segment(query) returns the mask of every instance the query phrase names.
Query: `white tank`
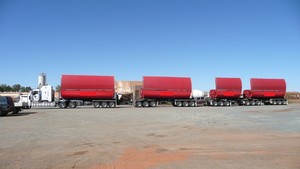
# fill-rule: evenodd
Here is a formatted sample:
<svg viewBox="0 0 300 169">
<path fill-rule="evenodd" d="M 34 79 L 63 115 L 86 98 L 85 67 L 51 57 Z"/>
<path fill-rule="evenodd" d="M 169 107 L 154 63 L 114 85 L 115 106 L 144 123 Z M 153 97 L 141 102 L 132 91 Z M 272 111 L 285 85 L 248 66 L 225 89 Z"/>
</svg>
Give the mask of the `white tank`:
<svg viewBox="0 0 300 169">
<path fill-rule="evenodd" d="M 199 98 L 204 97 L 205 93 L 204 91 L 198 90 L 192 90 L 192 97 L 195 98 Z"/>
<path fill-rule="evenodd" d="M 41 88 L 41 87 L 46 85 L 46 75 L 47 74 L 43 73 L 39 75 L 38 78 L 38 87 Z"/>
</svg>

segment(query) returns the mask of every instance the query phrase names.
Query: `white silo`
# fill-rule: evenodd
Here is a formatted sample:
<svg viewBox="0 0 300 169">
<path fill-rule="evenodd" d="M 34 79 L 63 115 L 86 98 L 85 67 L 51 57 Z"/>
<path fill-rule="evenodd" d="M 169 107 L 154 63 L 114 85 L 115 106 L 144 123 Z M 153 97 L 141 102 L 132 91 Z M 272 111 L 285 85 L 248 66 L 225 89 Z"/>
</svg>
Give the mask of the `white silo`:
<svg viewBox="0 0 300 169">
<path fill-rule="evenodd" d="M 41 73 L 38 77 L 38 88 L 42 88 L 41 87 L 46 85 L 46 74 L 45 73 Z"/>
</svg>

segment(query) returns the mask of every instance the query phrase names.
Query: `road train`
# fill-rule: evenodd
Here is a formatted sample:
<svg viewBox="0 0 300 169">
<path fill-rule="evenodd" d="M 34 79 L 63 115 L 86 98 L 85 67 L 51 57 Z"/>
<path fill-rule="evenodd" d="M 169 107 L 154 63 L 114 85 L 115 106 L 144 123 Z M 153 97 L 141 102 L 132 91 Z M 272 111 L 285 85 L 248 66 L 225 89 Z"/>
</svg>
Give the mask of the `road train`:
<svg viewBox="0 0 300 169">
<path fill-rule="evenodd" d="M 196 107 L 200 104 L 211 106 L 252 105 L 262 105 L 266 104 L 277 105 L 285 105 L 289 103 L 284 97 L 286 93 L 286 83 L 284 79 L 264 79 L 252 78 L 250 81 L 251 89 L 242 91 L 242 82 L 240 78 L 227 78 L 219 77 L 215 78 L 216 88 L 209 91 L 209 97 L 204 95 L 204 92 L 197 90 L 192 90 L 192 80 L 188 77 L 173 77 L 151 76 L 144 76 L 141 88 L 132 103 L 135 107 L 155 107 L 161 103 L 168 102 L 177 107 Z M 115 90 L 114 76 L 101 76 L 79 75 L 62 75 L 61 80 L 61 98 L 58 104 L 60 108 L 76 108 L 78 101 L 86 101 L 91 102 L 94 107 L 97 108 L 115 107 L 120 104 L 120 97 Z"/>
</svg>

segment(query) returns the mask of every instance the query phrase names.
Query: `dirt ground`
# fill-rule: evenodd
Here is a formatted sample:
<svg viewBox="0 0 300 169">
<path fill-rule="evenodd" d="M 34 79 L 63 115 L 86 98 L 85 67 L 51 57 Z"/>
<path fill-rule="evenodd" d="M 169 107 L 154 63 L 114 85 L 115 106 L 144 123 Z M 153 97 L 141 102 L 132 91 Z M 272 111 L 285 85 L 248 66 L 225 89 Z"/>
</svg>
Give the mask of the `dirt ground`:
<svg viewBox="0 0 300 169">
<path fill-rule="evenodd" d="M 127 106 L 111 109 L 95 109 L 91 107 L 81 107 L 74 109 L 32 109 L 26 110 L 17 115 L 10 115 L 6 117 L 0 117 L 0 169 L 7 169 L 103 169 L 204 169 L 208 168 L 229 169 L 250 169 L 254 168 L 275 169 L 300 169 L 300 104 L 291 104 L 287 106 L 214 107 L 179 108 L 175 107 L 137 108 Z"/>
</svg>

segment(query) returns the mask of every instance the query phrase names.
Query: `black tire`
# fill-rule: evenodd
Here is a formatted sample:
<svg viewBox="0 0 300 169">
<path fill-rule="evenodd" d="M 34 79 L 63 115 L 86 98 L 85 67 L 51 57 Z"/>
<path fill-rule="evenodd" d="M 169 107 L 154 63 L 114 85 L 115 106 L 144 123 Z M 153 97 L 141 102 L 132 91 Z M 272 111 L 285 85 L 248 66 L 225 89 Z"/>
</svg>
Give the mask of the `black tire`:
<svg viewBox="0 0 300 169">
<path fill-rule="evenodd" d="M 196 102 L 193 101 L 189 102 L 189 107 L 195 107 L 195 103 Z"/>
<path fill-rule="evenodd" d="M 66 108 L 67 106 L 66 102 L 59 102 L 59 104 L 58 104 L 60 108 Z"/>
<path fill-rule="evenodd" d="M 21 110 L 21 108 L 16 108 L 13 110 L 13 114 L 18 114 Z"/>
<path fill-rule="evenodd" d="M 219 101 L 218 104 L 218 106 L 223 106 L 224 105 L 223 101 Z"/>
<path fill-rule="evenodd" d="M 176 103 L 177 108 L 178 107 L 182 107 L 182 103 L 183 102 L 179 101 L 177 102 Z"/>
<path fill-rule="evenodd" d="M 151 101 L 149 104 L 150 107 L 156 107 L 156 102 L 155 101 Z"/>
<path fill-rule="evenodd" d="M 183 107 L 188 107 L 188 102 L 186 101 L 185 100 L 182 104 Z"/>
<path fill-rule="evenodd" d="M 135 107 L 142 107 L 142 103 L 140 101 L 136 101 L 135 103 Z"/>
<path fill-rule="evenodd" d="M 99 108 L 100 106 L 100 102 L 94 102 L 93 104 L 94 108 Z"/>
<path fill-rule="evenodd" d="M 142 104 L 143 107 L 148 107 L 149 106 L 149 102 L 148 101 L 144 101 Z"/>
<path fill-rule="evenodd" d="M 102 108 L 104 108 L 108 107 L 108 103 L 106 102 L 102 102 L 101 105 Z"/>
<path fill-rule="evenodd" d="M 224 104 L 226 106 L 230 106 L 230 103 L 227 101 L 225 101 Z"/>
<path fill-rule="evenodd" d="M 76 108 L 77 105 L 76 102 L 70 102 L 68 106 L 71 108 Z"/>
<path fill-rule="evenodd" d="M 218 106 L 218 102 L 216 101 L 214 101 L 213 104 L 213 106 Z"/>
<path fill-rule="evenodd" d="M 115 102 L 109 102 L 109 105 L 108 105 L 110 108 L 114 108 L 116 106 Z"/>
<path fill-rule="evenodd" d="M 0 116 L 5 116 L 9 113 L 8 112 L 2 111 L 0 108 Z"/>
<path fill-rule="evenodd" d="M 255 104 L 259 106 L 261 106 L 261 101 L 256 101 L 256 103 Z"/>
</svg>

